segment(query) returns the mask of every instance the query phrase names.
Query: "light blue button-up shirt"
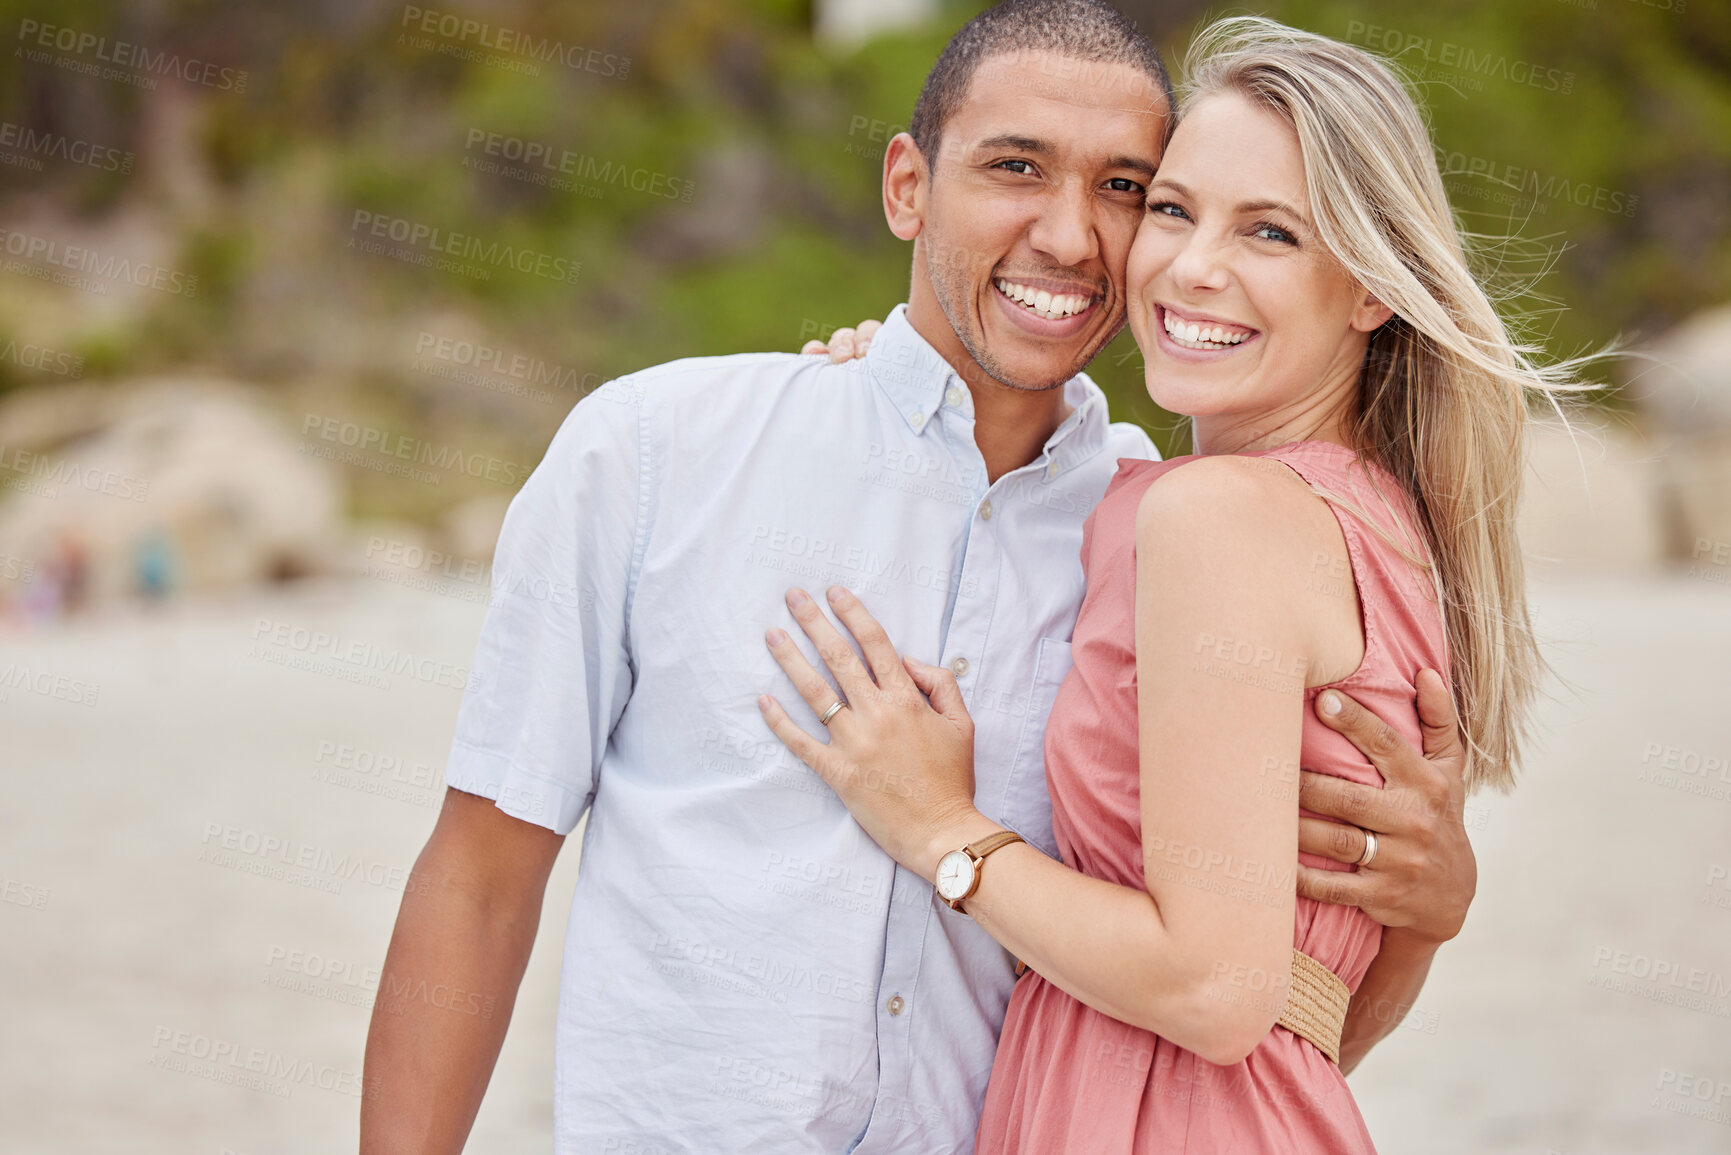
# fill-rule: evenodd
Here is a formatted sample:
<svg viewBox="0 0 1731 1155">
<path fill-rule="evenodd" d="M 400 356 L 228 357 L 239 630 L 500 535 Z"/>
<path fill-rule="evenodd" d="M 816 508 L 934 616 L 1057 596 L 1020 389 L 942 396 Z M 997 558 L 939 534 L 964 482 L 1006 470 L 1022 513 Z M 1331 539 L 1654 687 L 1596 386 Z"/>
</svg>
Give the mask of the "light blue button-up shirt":
<svg viewBox="0 0 1731 1155">
<path fill-rule="evenodd" d="M 809 355 L 748 355 L 678 361 L 611 382 L 576 406 L 511 507 L 498 543 L 493 595 L 446 777 L 450 786 L 494 799 L 505 812 L 564 834 L 589 814 L 566 939 L 556 1049 L 555 1144 L 563 1155 L 969 1152 L 1013 980 L 1013 959 L 965 915 L 948 910 L 924 880 L 901 869 L 865 835 L 830 789 L 767 731 L 754 698 L 771 691 L 812 734 L 823 732 L 765 648 L 764 631 L 781 624 L 816 658 L 782 601 L 789 586 L 852 588 L 902 652 L 952 668 L 975 721 L 978 807 L 1054 854 L 1041 739 L 1082 597 L 1081 531 L 1121 458 L 1155 455 L 1140 428 L 1108 424 L 1105 396 L 1083 375 L 1063 386 L 1072 411 L 1035 460 L 990 484 L 975 441 L 971 392 L 896 309 L 861 360 L 837 367 Z"/>
</svg>

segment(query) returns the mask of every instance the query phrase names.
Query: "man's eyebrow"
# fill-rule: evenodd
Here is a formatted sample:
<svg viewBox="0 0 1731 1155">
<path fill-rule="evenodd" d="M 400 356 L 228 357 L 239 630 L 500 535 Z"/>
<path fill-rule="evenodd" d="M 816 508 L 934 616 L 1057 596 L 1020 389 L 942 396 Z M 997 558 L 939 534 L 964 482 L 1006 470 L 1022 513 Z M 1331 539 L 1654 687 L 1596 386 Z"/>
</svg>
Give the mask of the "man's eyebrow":
<svg viewBox="0 0 1731 1155">
<path fill-rule="evenodd" d="M 975 147 L 979 150 L 1007 149 L 1040 154 L 1050 154 L 1056 150 L 1050 143 L 1039 139 L 1011 133 L 1007 133 L 980 140 Z"/>
<path fill-rule="evenodd" d="M 1006 149 L 1040 155 L 1052 155 L 1057 149 L 1048 141 L 1013 133 L 1005 133 L 981 140 L 975 146 L 976 150 L 987 151 Z M 1157 167 L 1146 159 L 1125 155 L 1118 155 L 1107 159 L 1106 167 L 1128 169 L 1152 179 Z"/>
<path fill-rule="evenodd" d="M 1156 165 L 1146 159 L 1124 155 L 1110 157 L 1107 162 L 1107 167 L 1114 168 L 1128 169 L 1142 175 L 1150 180 L 1155 176 L 1157 169 Z"/>
</svg>

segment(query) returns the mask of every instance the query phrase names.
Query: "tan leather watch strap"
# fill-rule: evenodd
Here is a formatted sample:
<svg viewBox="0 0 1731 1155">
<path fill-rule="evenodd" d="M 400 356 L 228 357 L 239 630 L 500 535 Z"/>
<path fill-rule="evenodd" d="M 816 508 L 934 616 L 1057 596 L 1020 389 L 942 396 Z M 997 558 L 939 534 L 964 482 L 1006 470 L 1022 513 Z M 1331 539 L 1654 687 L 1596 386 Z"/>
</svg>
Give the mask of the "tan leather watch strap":
<svg viewBox="0 0 1731 1155">
<path fill-rule="evenodd" d="M 1012 831 L 1004 830 L 978 840 L 963 848 L 977 863 L 996 850 L 1011 844 L 1024 841 L 1020 835 Z"/>
<path fill-rule="evenodd" d="M 1012 831 L 1002 830 L 978 840 L 962 848 L 972 861 L 975 869 L 974 878 L 967 892 L 954 900 L 946 900 L 951 909 L 963 913 L 961 904 L 973 895 L 977 889 L 982 875 L 982 864 L 986 856 L 1005 846 L 1025 841 L 1020 835 Z"/>
</svg>

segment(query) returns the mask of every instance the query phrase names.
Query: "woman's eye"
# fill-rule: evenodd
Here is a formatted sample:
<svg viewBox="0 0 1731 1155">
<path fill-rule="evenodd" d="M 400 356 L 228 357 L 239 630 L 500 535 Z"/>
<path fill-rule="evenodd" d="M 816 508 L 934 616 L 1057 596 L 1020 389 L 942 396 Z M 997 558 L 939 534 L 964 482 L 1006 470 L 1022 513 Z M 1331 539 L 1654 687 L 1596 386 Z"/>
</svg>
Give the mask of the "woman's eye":
<svg viewBox="0 0 1731 1155">
<path fill-rule="evenodd" d="M 1188 215 L 1183 208 L 1171 202 L 1153 202 L 1148 207 L 1148 211 L 1152 214 L 1168 216 L 1178 220 L 1189 220 Z"/>
<path fill-rule="evenodd" d="M 1257 226 L 1253 235 L 1259 238 L 1296 246 L 1297 240 L 1295 236 L 1283 229 L 1270 223 L 1264 222 Z"/>
</svg>

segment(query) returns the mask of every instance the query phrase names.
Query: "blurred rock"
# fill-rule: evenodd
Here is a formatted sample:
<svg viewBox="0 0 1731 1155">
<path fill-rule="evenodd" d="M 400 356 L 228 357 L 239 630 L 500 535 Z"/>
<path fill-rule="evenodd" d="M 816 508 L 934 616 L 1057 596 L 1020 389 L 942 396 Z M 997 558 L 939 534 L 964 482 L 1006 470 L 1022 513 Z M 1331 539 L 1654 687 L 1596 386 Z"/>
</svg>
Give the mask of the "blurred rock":
<svg viewBox="0 0 1731 1155">
<path fill-rule="evenodd" d="M 1664 554 L 1674 562 L 1731 550 L 1731 454 L 1731 304 L 1699 314 L 1638 351 L 1630 363 L 1626 392 L 1661 439 L 1663 458 L 1656 478 L 1665 527 Z"/>
<path fill-rule="evenodd" d="M 1731 431 L 1731 304 L 1698 314 L 1636 352 L 1628 364 L 1625 394 L 1643 413 L 1657 432 L 1687 439 L 1706 433 Z"/>
<path fill-rule="evenodd" d="M 1731 545 L 1731 429 L 1720 429 L 1671 439 L 1663 464 L 1661 496 L 1670 532 L 1667 539 L 1666 557 L 1676 561 L 1693 561 L 1712 554 L 1722 562 Z"/>
<path fill-rule="evenodd" d="M 1659 496 L 1660 472 L 1654 449 L 1637 433 L 1594 412 L 1571 412 L 1566 423 L 1554 417 L 1534 421 L 1530 427 L 1529 458 L 1519 526 L 1523 550 L 1534 572 L 1553 569 L 1637 570 L 1655 567 L 1666 554 Z"/>
<path fill-rule="evenodd" d="M 0 556 L 36 560 L 48 588 L 31 592 L 46 601 L 45 612 L 132 594 L 151 596 L 283 580 L 338 569 L 342 537 L 344 485 L 328 466 L 299 452 L 298 444 L 240 387 L 214 382 L 155 381 L 129 386 L 9 397 L 0 424 Z"/>
</svg>

